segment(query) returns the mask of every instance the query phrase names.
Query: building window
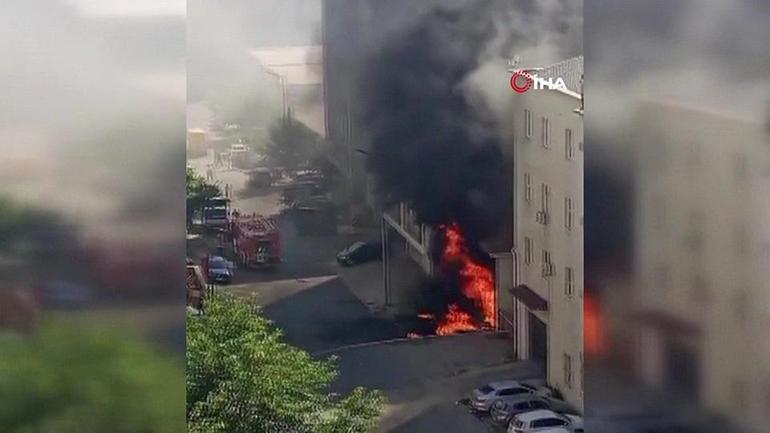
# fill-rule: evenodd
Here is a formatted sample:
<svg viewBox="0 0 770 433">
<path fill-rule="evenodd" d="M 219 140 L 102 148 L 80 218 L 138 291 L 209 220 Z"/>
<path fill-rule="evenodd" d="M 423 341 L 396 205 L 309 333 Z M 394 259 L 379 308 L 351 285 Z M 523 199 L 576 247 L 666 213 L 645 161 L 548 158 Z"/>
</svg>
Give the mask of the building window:
<svg viewBox="0 0 770 433">
<path fill-rule="evenodd" d="M 571 298 L 574 293 L 574 288 L 575 280 L 574 269 L 571 267 L 565 267 L 565 277 L 564 281 L 566 286 L 564 287 L 566 296 Z"/>
<path fill-rule="evenodd" d="M 531 174 L 525 172 L 524 177 L 524 184 L 525 192 L 524 197 L 526 202 L 531 202 L 533 197 L 532 178 Z"/>
<path fill-rule="evenodd" d="M 565 225 L 566 229 L 571 230 L 574 226 L 574 203 L 572 199 L 566 196 L 564 203 L 564 217 Z"/>
<path fill-rule="evenodd" d="M 541 186 L 541 200 L 540 211 L 537 212 L 536 217 L 536 221 L 541 224 L 546 225 L 548 224 L 550 216 L 550 200 L 551 192 L 550 188 L 547 184 L 543 183 Z"/>
<path fill-rule="evenodd" d="M 531 110 L 526 109 L 524 110 L 525 132 L 525 136 L 528 138 L 532 138 L 533 134 L 533 115 Z"/>
<path fill-rule="evenodd" d="M 568 160 L 573 160 L 575 155 L 575 151 L 574 144 L 572 138 L 572 130 L 568 128 L 565 131 L 565 158 Z"/>
<path fill-rule="evenodd" d="M 580 379 L 580 389 L 581 395 L 582 395 L 584 388 L 584 357 L 583 352 L 580 352 L 580 368 L 578 372 L 578 376 Z"/>
<path fill-rule="evenodd" d="M 550 145 L 550 120 L 546 117 L 542 117 L 541 122 L 542 129 L 541 132 L 541 143 L 544 147 L 548 148 Z"/>
<path fill-rule="evenodd" d="M 571 356 L 565 353 L 563 358 L 564 366 L 563 364 L 564 372 L 564 382 L 566 387 L 570 389 L 572 388 L 572 380 L 573 376 L 572 367 L 572 360 Z"/>
<path fill-rule="evenodd" d="M 550 251 L 543 249 L 542 252 L 542 277 L 549 277 L 553 275 L 553 265 L 551 261 L 551 255 Z"/>
<path fill-rule="evenodd" d="M 524 248 L 525 246 L 524 257 L 524 262 L 527 266 L 533 262 L 533 258 L 534 244 L 532 239 L 528 237 L 525 237 L 525 243 Z"/>
</svg>

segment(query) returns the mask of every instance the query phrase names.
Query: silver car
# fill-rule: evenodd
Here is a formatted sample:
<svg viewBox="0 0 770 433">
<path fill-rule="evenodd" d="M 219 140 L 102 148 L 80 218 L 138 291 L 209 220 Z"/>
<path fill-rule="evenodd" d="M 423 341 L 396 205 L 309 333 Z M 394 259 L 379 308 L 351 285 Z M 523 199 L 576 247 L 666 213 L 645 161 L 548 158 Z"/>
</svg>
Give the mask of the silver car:
<svg viewBox="0 0 770 433">
<path fill-rule="evenodd" d="M 494 422 L 502 424 L 508 424 L 513 416 L 523 413 L 541 409 L 551 409 L 551 402 L 545 398 L 532 395 L 520 395 L 512 398 L 500 399 L 491 406 L 490 414 Z"/>
<path fill-rule="evenodd" d="M 537 411 L 525 412 L 514 416 L 511 420 L 508 426 L 507 433 L 541 433 L 558 428 L 562 428 L 570 432 L 583 432 L 583 421 L 582 417 L 573 415 L 560 414 L 550 410 L 535 410 Z"/>
<path fill-rule="evenodd" d="M 473 409 L 482 412 L 488 412 L 494 403 L 500 400 L 517 396 L 526 395 L 532 395 L 538 391 L 534 386 L 517 381 L 510 380 L 506 381 L 493 382 L 483 386 L 473 391 L 470 398 L 470 404 Z"/>
</svg>

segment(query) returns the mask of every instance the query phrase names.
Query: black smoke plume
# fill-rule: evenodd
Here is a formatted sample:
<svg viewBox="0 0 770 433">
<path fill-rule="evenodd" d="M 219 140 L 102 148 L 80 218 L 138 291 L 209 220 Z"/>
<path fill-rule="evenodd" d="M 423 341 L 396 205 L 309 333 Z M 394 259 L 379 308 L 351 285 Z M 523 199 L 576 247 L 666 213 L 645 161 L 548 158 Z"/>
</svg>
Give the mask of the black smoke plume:
<svg viewBox="0 0 770 433">
<path fill-rule="evenodd" d="M 458 222 L 469 238 L 480 240 L 494 233 L 504 215 L 504 195 L 501 191 L 504 183 L 503 159 L 492 117 L 480 110 L 478 104 L 472 104 L 464 90 L 464 81 L 479 65 L 479 59 L 495 30 L 490 19 L 490 2 L 484 2 L 471 9 L 455 10 L 437 9 L 423 17 L 413 28 L 391 39 L 367 62 L 364 73 L 361 100 L 364 104 L 361 119 L 371 142 L 367 164 L 376 181 L 376 188 L 385 204 L 408 203 L 421 222 L 433 226 Z"/>
</svg>

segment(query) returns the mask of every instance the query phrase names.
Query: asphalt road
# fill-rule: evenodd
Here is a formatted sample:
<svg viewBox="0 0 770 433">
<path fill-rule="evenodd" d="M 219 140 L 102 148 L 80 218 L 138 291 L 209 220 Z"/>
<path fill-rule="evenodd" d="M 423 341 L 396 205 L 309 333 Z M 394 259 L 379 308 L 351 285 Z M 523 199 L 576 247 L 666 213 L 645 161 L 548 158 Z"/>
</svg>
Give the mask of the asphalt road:
<svg viewBox="0 0 770 433">
<path fill-rule="evenodd" d="M 343 346 L 400 337 L 402 333 L 394 322 L 374 315 L 354 294 L 338 274 L 339 267 L 335 259 L 336 253 L 359 238 L 331 232 L 327 229 L 307 230 L 307 225 L 301 224 L 297 215 L 285 212 L 280 202 L 281 192 L 275 189 L 250 193 L 245 190 L 246 175 L 238 170 L 215 170 L 215 176 L 219 181 L 233 186 L 234 197 L 232 207 L 244 211 L 276 216 L 281 231 L 282 253 L 282 262 L 273 268 L 260 270 L 238 269 L 231 285 L 224 288 L 241 296 L 255 297 L 262 306 L 264 314 L 283 330 L 287 342 L 312 352 L 327 350 Z M 207 159 L 193 160 L 192 165 L 205 174 Z"/>
<path fill-rule="evenodd" d="M 487 381 L 530 374 L 529 370 L 518 367 L 474 375 L 478 371 L 503 362 L 509 351 L 507 341 L 474 335 L 419 341 L 415 340 L 384 344 L 379 342 L 405 337 L 405 330 L 395 321 L 376 314 L 360 300 L 361 293 L 378 292 L 379 272 L 366 271 L 367 267 L 343 271 L 335 261 L 335 253 L 356 240 L 369 240 L 351 235 L 298 230 L 297 218 L 290 214 L 281 214 L 280 191 L 269 191 L 249 196 L 238 189 L 244 185 L 245 175 L 237 171 L 217 172 L 219 180 L 234 186 L 235 197 L 232 206 L 246 212 L 277 214 L 282 236 L 283 262 L 272 270 L 238 270 L 232 285 L 223 288 L 240 296 L 253 297 L 262 305 L 264 314 L 283 330 L 287 342 L 324 358 L 335 354 L 339 355 L 340 376 L 334 387 L 336 391 L 346 392 L 353 386 L 361 385 L 383 390 L 390 399 L 379 431 L 386 432 L 467 433 L 488 431 L 489 427 L 456 401 L 475 387 Z M 348 284 L 372 287 L 354 292 Z"/>
</svg>

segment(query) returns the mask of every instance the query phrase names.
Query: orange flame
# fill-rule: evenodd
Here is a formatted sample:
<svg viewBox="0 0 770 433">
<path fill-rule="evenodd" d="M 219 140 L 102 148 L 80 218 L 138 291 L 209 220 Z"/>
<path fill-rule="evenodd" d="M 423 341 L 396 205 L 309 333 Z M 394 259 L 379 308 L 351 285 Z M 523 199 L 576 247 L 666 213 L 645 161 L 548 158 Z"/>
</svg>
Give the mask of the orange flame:
<svg viewBox="0 0 770 433">
<path fill-rule="evenodd" d="M 601 305 L 598 299 L 597 299 L 586 292 L 584 300 L 584 340 L 585 352 L 587 357 L 601 357 L 605 355 L 606 349 L 606 337 L 604 333 L 604 326 Z"/>
<path fill-rule="evenodd" d="M 461 310 L 459 306 L 454 304 L 450 305 L 448 313 L 443 319 L 442 323 L 440 323 L 436 330 L 436 335 L 447 335 L 459 332 L 477 330 L 479 327 L 474 322 L 473 318 L 467 313 Z"/>
<path fill-rule="evenodd" d="M 481 310 L 484 316 L 484 326 L 495 327 L 495 285 L 492 271 L 485 266 L 474 261 L 470 253 L 460 227 L 456 222 L 444 227 L 445 245 L 442 257 L 443 262 L 458 267 L 462 279 L 461 286 L 464 295 L 475 302 Z M 455 304 L 451 304 L 447 315 L 443 318 L 437 329 L 437 335 L 445 335 L 457 332 L 479 329 L 470 315 Z"/>
</svg>

